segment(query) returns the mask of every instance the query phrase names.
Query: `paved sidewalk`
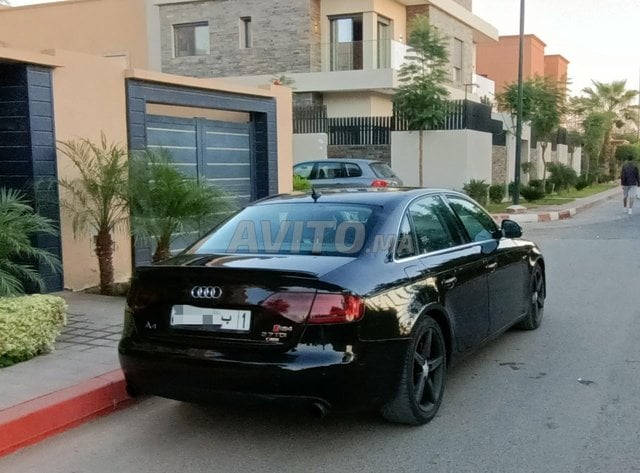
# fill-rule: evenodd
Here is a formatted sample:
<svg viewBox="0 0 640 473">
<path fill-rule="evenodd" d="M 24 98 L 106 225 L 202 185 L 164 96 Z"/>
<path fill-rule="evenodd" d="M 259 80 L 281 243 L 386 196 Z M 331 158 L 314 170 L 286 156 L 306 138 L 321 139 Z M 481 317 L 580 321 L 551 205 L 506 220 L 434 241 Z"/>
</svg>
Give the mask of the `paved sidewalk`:
<svg viewBox="0 0 640 473">
<path fill-rule="evenodd" d="M 515 221 L 521 223 L 541 222 L 567 219 L 572 217 L 577 213 L 586 209 L 604 200 L 618 197 L 622 199 L 621 187 L 617 186 L 609 190 L 583 198 L 579 198 L 574 201 L 567 204 L 555 206 L 544 206 L 544 209 L 536 209 L 522 213 L 509 213 L 493 214 L 494 218 L 499 222 L 503 219 L 507 218 Z"/>
<path fill-rule="evenodd" d="M 56 343 L 54 351 L 0 370 L 0 384 L 2 391 L 0 398 L 0 456 L 76 424 L 86 419 L 114 409 L 128 398 L 124 389 L 124 382 L 117 357 L 117 345 L 122 328 L 124 299 L 120 298 L 65 291 L 52 294 L 63 297 L 68 303 L 68 321 Z"/>
</svg>

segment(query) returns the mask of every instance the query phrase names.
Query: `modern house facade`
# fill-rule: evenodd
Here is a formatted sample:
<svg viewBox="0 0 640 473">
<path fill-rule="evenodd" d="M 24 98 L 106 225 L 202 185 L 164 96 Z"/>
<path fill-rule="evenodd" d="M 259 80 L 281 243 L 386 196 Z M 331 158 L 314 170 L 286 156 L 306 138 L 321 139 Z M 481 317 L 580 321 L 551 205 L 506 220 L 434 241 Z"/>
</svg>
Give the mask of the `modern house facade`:
<svg viewBox="0 0 640 473">
<path fill-rule="evenodd" d="M 498 42 L 479 44 L 477 48 L 477 73 L 495 82 L 496 93 L 502 92 L 507 85 L 517 81 L 518 74 L 519 36 L 514 35 L 510 36 L 500 36 Z M 566 88 L 569 61 L 560 54 L 545 55 L 546 44 L 539 38 L 532 34 L 524 36 L 523 75 L 525 79 L 536 76 L 547 77 L 558 83 L 561 87 Z"/>
<path fill-rule="evenodd" d="M 450 59 L 450 82 L 448 86 L 453 100 L 477 95 L 479 86 L 475 78 L 476 45 L 497 40 L 497 30 L 471 12 L 471 0 L 355 0 L 347 2 L 336 0 L 274 0 L 267 2 L 256 0 L 166 0 L 155 1 L 159 9 L 161 56 L 161 68 L 164 72 L 202 77 L 231 77 L 234 82 L 255 85 L 269 83 L 282 76 L 294 83 L 296 104 L 325 104 L 329 117 L 374 116 L 388 116 L 392 114 L 391 96 L 398 85 L 398 72 L 407 52 L 406 40 L 412 18 L 419 14 L 426 15 L 447 39 Z"/>
<path fill-rule="evenodd" d="M 145 37 L 147 20 L 144 0 L 70 0 L 65 2 L 0 10 L 0 112 L 0 185 L 25 191 L 38 211 L 59 223 L 60 233 L 55 237 L 37 237 L 36 245 L 62 256 L 62 273 L 54 274 L 40 267 L 49 290 L 69 289 L 78 290 L 98 284 L 98 270 L 91 231 L 74 236 L 71 214 L 61 209 L 60 201 L 65 198 L 65 193 L 50 183 L 61 177 L 72 178 L 78 174 L 69 159 L 57 150 L 58 142 L 85 138 L 98 142 L 103 131 L 108 140 L 134 151 L 161 147 L 169 150 L 180 169 L 226 190 L 239 204 L 291 189 L 292 143 L 292 102 L 291 89 L 270 84 L 259 87 L 250 87 L 221 80 L 177 76 L 144 69 L 149 60 L 144 41 L 130 42 L 76 24 L 79 17 L 93 24 L 104 19 L 103 25 L 117 27 L 118 17 Z M 130 277 L 132 265 L 148 256 L 148 248 L 133 243 L 126 228 L 114 234 L 115 244 L 114 266 L 116 281 L 125 281 Z M 55 30 L 50 27 L 56 20 L 60 22 Z M 188 241 L 177 241 L 178 246 Z"/>
</svg>

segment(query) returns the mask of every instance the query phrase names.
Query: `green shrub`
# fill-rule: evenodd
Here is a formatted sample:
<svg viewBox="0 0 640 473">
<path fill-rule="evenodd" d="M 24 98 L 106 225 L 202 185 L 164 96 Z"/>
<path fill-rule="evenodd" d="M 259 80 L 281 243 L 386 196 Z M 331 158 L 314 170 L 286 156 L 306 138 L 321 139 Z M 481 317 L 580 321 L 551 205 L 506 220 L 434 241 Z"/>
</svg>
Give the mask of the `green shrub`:
<svg viewBox="0 0 640 473">
<path fill-rule="evenodd" d="M 505 196 L 505 190 L 504 185 L 497 184 L 499 185 L 493 185 L 489 187 L 489 197 L 491 202 L 497 204 L 501 203 Z"/>
<path fill-rule="evenodd" d="M 534 202 L 534 201 L 542 199 L 545 195 L 545 194 L 540 187 L 525 186 L 520 189 L 520 193 L 523 198 L 530 202 Z"/>
<path fill-rule="evenodd" d="M 615 157 L 620 161 L 626 160 L 627 156 L 631 155 L 636 162 L 640 162 L 640 145 L 634 144 L 627 144 L 623 145 L 618 145 L 615 152 Z"/>
<path fill-rule="evenodd" d="M 471 179 L 468 183 L 464 184 L 463 189 L 466 194 L 475 200 L 482 205 L 486 205 L 487 201 L 487 196 L 490 185 L 483 180 Z"/>
<path fill-rule="evenodd" d="M 562 163 L 548 163 L 547 170 L 551 173 L 548 181 L 554 185 L 555 190 L 559 191 L 568 189 L 570 187 L 575 185 L 578 179 L 576 171 L 571 167 Z"/>
<path fill-rule="evenodd" d="M 296 191 L 305 191 L 311 188 L 311 184 L 309 180 L 303 177 L 294 174 L 293 177 L 293 190 Z"/>
<path fill-rule="evenodd" d="M 53 271 L 57 271 L 61 264 L 56 256 L 35 246 L 33 237 L 38 234 L 56 235 L 54 222 L 37 214 L 31 206 L 25 194 L 19 191 L 0 187 L 0 297 L 20 295 L 30 290 L 34 291 L 42 291 L 46 288 L 44 282 L 35 267 L 35 263 L 41 263 Z"/>
<path fill-rule="evenodd" d="M 29 296 L 0 298 L 0 367 L 8 366 L 12 364 L 29 359 L 41 353 L 52 350 L 56 338 L 66 323 L 67 305 L 63 298 L 47 295 L 31 295 Z"/>
<path fill-rule="evenodd" d="M 514 194 L 515 187 L 515 183 L 516 182 L 512 181 L 508 184 L 508 194 L 509 198 L 512 198 Z"/>
<path fill-rule="evenodd" d="M 587 180 L 584 176 L 580 176 L 575 185 L 576 190 L 580 191 L 588 186 L 589 186 L 589 184 Z"/>
<path fill-rule="evenodd" d="M 531 179 L 528 184 L 531 187 L 537 188 L 542 190 L 542 180 L 538 179 Z"/>
</svg>

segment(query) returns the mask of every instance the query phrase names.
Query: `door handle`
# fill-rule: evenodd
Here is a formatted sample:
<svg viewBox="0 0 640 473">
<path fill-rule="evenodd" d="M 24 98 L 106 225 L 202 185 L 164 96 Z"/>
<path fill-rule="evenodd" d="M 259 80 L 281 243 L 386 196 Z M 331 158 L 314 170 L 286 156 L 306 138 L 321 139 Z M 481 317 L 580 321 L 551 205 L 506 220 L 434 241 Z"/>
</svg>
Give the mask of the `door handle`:
<svg viewBox="0 0 640 473">
<path fill-rule="evenodd" d="M 494 263 L 490 263 L 485 266 L 486 269 L 492 271 L 496 269 L 498 264 L 496 263 L 498 262 L 492 262 Z"/>
<path fill-rule="evenodd" d="M 446 288 L 450 288 L 454 287 L 457 281 L 457 277 L 454 276 L 454 277 L 447 278 L 442 281 L 442 285 Z"/>
</svg>

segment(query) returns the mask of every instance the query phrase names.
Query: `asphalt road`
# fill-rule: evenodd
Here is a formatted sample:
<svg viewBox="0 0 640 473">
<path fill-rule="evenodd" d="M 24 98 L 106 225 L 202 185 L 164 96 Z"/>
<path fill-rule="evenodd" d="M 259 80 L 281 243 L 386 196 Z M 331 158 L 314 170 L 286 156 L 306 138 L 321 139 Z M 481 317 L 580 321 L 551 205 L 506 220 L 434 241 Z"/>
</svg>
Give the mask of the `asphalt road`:
<svg viewBox="0 0 640 473">
<path fill-rule="evenodd" d="M 524 235 L 538 242 L 547 258 L 548 296 L 543 326 L 535 332 L 511 331 L 483 348 L 451 372 L 440 414 L 428 425 L 416 428 L 388 424 L 371 414 L 315 419 L 302 412 L 263 406 L 250 408 L 204 407 L 155 398 L 93 421 L 0 460 L 1 473 L 253 472 L 577 472 L 603 472 L 612 473 L 640 471 L 640 225 L 640 204 L 632 217 L 623 214 L 619 200 L 610 200 L 567 221 L 526 225 Z"/>
</svg>

